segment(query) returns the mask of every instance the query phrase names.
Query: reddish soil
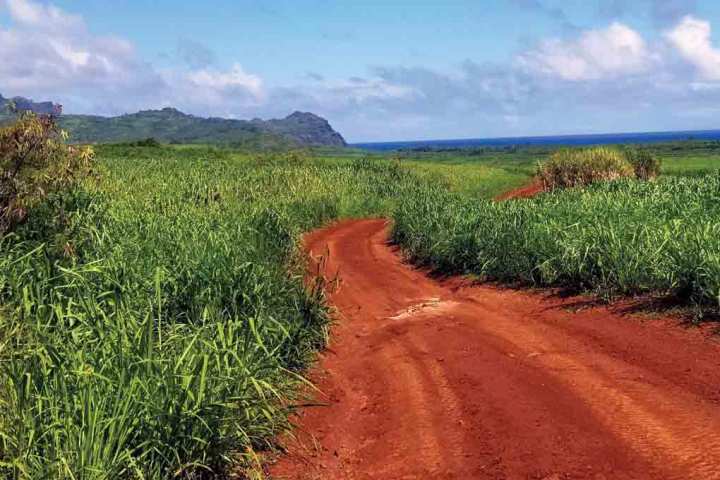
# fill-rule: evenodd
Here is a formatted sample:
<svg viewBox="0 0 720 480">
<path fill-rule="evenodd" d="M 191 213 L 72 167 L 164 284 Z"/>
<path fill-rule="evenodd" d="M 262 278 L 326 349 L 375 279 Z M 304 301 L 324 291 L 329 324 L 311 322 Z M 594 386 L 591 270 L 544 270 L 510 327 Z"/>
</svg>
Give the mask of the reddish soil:
<svg viewBox="0 0 720 480">
<path fill-rule="evenodd" d="M 269 469 L 274 479 L 410 479 L 720 479 L 720 342 L 700 329 L 681 328 L 678 321 L 623 315 L 606 307 L 578 307 L 577 300 L 495 287 L 471 285 L 458 279 L 436 280 L 402 262 L 397 250 L 387 243 L 387 223 L 382 219 L 342 222 L 307 236 L 307 247 L 314 256 L 326 255 L 328 277 L 339 273 L 340 285 L 329 297 L 338 311 L 330 348 L 324 353 L 311 377 L 322 393 L 316 399 L 328 405 L 305 409 L 298 413 L 296 438 L 288 440 L 288 453 Z"/>
<path fill-rule="evenodd" d="M 495 200 L 500 201 L 524 198 L 529 198 L 533 197 L 537 195 L 543 191 L 543 187 L 539 181 L 534 181 L 531 183 L 516 189 L 504 193 L 496 197 Z"/>
</svg>

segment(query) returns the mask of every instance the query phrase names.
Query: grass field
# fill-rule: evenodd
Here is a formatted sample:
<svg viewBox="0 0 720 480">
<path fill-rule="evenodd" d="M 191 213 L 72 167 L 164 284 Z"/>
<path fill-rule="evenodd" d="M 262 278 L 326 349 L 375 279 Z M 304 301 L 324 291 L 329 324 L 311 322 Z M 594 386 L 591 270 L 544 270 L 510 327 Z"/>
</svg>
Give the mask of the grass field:
<svg viewBox="0 0 720 480">
<path fill-rule="evenodd" d="M 436 178 L 448 178 L 448 184 L 456 191 L 482 198 L 492 198 L 508 190 L 526 184 L 536 172 L 538 163 L 547 160 L 552 153 L 556 151 L 556 147 L 506 147 L 433 151 L 406 151 L 389 154 L 389 156 L 412 168 L 428 171 Z M 662 160 L 664 176 L 683 177 L 708 175 L 720 169 L 720 142 L 708 141 L 690 141 L 646 145 L 642 146 Z M 626 146 L 616 146 L 614 148 L 622 149 Z"/>
<path fill-rule="evenodd" d="M 720 176 L 716 172 L 720 164 L 715 152 L 702 151 L 685 157 L 677 153 L 663 157 L 666 176 L 654 182 L 626 180 L 540 195 L 537 199 L 497 203 L 482 201 L 460 194 L 440 190 L 431 185 L 426 193 L 403 198 L 395 214 L 394 238 L 414 261 L 445 273 L 473 274 L 481 278 L 541 286 L 556 286 L 593 291 L 605 297 L 624 294 L 650 293 L 673 296 L 684 302 L 717 310 L 720 300 L 720 249 L 716 240 L 719 231 L 717 198 L 720 194 Z M 662 152 L 676 151 L 655 147 Z"/>
<path fill-rule="evenodd" d="M 549 149 L 489 150 L 470 152 L 406 152 L 385 157 L 338 151 L 260 155 L 203 147 L 151 147 L 105 146 L 98 149 L 100 178 L 68 194 L 52 198 L 32 212 L 28 222 L 0 242 L 0 472 L 4 478 L 102 479 L 129 478 L 195 478 L 236 464 L 253 464 L 255 450 L 266 448 L 276 434 L 286 429 L 303 371 L 327 337 L 328 316 L 320 290 L 303 287 L 304 258 L 297 245 L 301 234 L 341 217 L 388 216 L 396 219 L 394 237 L 415 260 L 446 272 L 471 273 L 490 278 L 592 289 L 605 294 L 662 291 L 707 305 L 717 301 L 720 290 L 720 251 L 717 247 L 720 176 L 704 176 L 719 167 L 716 145 L 678 150 L 671 146 L 659 147 L 669 177 L 653 183 L 624 182 L 542 196 L 536 200 L 493 203 L 486 200 L 527 182 Z M 53 219 L 62 211 L 63 228 Z"/>
</svg>

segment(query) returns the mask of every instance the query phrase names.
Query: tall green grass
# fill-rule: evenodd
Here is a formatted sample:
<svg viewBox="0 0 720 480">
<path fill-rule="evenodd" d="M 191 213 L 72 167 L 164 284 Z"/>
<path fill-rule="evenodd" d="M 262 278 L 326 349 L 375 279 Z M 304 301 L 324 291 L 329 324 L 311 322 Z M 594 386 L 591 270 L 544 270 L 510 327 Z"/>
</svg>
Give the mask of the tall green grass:
<svg viewBox="0 0 720 480">
<path fill-rule="evenodd" d="M 274 435 L 287 427 L 302 369 L 325 340 L 328 321 L 320 289 L 303 287 L 304 261 L 296 246 L 300 234 L 338 217 L 387 214 L 397 199 L 418 187 L 416 178 L 395 164 L 366 161 L 313 161 L 301 155 L 254 158 L 206 148 L 149 148 L 103 147 L 98 151 L 102 181 L 53 199 L 31 213 L 30 222 L 0 241 L 0 473 L 5 478 L 100 479 L 135 478 L 199 478 L 211 472 L 222 472 L 266 445 Z M 67 218 L 60 229 L 51 220 L 58 210 Z"/>
<path fill-rule="evenodd" d="M 700 178 L 678 178 L 647 182 L 623 180 L 541 195 L 533 200 L 495 203 L 479 201 L 431 187 L 424 193 L 404 197 L 395 214 L 394 238 L 415 261 L 447 273 L 471 273 L 489 279 L 545 286 L 559 286 L 596 291 L 604 296 L 653 292 L 671 295 L 699 304 L 718 308 L 720 299 L 720 223 L 720 173 Z"/>
</svg>

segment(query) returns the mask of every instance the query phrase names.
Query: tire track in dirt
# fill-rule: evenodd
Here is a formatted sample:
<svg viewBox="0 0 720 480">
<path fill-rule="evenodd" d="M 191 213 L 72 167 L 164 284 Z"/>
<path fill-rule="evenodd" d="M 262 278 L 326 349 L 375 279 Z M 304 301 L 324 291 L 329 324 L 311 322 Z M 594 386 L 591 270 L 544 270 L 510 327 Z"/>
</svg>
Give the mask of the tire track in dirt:
<svg viewBox="0 0 720 480">
<path fill-rule="evenodd" d="M 574 301 L 489 286 L 468 286 L 455 279 L 437 281 L 403 263 L 396 249 L 388 245 L 386 221 L 375 219 L 343 222 L 308 235 L 305 245 L 314 256 L 329 253 L 326 276 L 340 275 L 339 288 L 329 296 L 338 313 L 331 346 L 311 375 L 329 406 L 302 410 L 296 419 L 299 426 L 296 439 L 288 439 L 288 453 L 269 469 L 273 478 L 299 479 L 587 479 L 720 479 L 720 344 L 699 330 L 684 330 L 671 320 L 645 320 L 596 307 L 573 313 L 567 309 Z"/>
</svg>

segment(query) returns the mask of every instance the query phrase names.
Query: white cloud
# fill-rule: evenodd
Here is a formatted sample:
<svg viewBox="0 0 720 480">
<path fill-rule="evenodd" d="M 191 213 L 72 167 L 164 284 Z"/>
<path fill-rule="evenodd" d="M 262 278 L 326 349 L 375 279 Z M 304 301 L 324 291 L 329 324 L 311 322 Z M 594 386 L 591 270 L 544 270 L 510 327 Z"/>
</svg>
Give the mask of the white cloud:
<svg viewBox="0 0 720 480">
<path fill-rule="evenodd" d="M 264 115 L 280 116 L 291 110 L 308 110 L 318 114 L 337 119 L 346 116 L 353 116 L 357 119 L 368 115 L 376 119 L 385 118 L 387 113 L 397 113 L 401 105 L 420 103 L 425 93 L 417 86 L 404 81 L 384 78 L 380 72 L 376 72 L 369 78 L 352 77 L 344 80 L 329 79 L 315 80 L 308 83 L 271 88 L 267 101 L 263 106 Z M 398 119 L 394 116 L 393 121 Z"/>
<path fill-rule="evenodd" d="M 720 50 L 713 47 L 711 40 L 712 28 L 710 22 L 688 15 L 683 18 L 679 24 L 665 34 L 666 39 L 678 52 L 683 58 L 695 67 L 704 80 L 720 80 Z"/>
<path fill-rule="evenodd" d="M 0 8 L 4 3 L 7 8 L 12 19 L 19 24 L 35 28 L 46 29 L 62 28 L 69 29 L 73 29 L 84 28 L 84 22 L 80 16 L 68 14 L 53 5 L 45 5 L 26 0 L 0 0 Z"/>
<path fill-rule="evenodd" d="M 4 0 L 0 7 L 7 9 L 12 23 L 10 27 L 0 29 L 0 85 L 19 94 L 29 95 L 46 92 L 50 94 L 65 93 L 91 86 L 102 89 L 115 90 L 129 81 L 139 84 L 147 85 L 149 79 L 153 80 L 154 72 L 145 64 L 137 59 L 132 45 L 125 40 L 108 36 L 97 36 L 90 33 L 81 17 L 67 14 L 55 6 L 36 3 L 29 0 Z"/>
<path fill-rule="evenodd" d="M 204 69 L 190 72 L 187 78 L 195 87 L 203 89 L 209 89 L 220 93 L 228 91 L 234 91 L 238 89 L 244 89 L 250 92 L 259 99 L 264 96 L 263 87 L 263 82 L 259 76 L 247 73 L 243 70 L 242 66 L 236 63 L 229 71 L 223 71 Z"/>
<path fill-rule="evenodd" d="M 353 78 L 343 81 L 327 81 L 321 84 L 316 90 L 315 94 L 318 96 L 329 96 L 334 97 L 338 100 L 345 99 L 357 103 L 363 103 L 375 100 L 382 100 L 403 99 L 414 98 L 423 94 L 416 89 L 405 85 L 393 83 L 380 78 L 372 78 L 368 79 L 360 78 Z"/>
<path fill-rule="evenodd" d="M 642 36 L 630 27 L 615 21 L 606 29 L 584 31 L 578 38 L 566 41 L 557 39 L 544 41 L 536 48 L 520 55 L 517 60 L 520 66 L 526 70 L 573 81 L 599 80 L 643 73 L 650 69 L 659 61 L 659 57 L 651 51 Z"/>
<path fill-rule="evenodd" d="M 179 68 L 161 71 L 139 58 L 133 44 L 123 38 L 94 34 L 89 31 L 82 17 L 67 13 L 53 5 L 29 0 L 0 0 L 0 10 L 5 10 L 11 21 L 10 27 L 0 28 L 0 94 L 30 96 L 39 99 L 51 99 L 65 104 L 69 112 L 112 114 L 171 105 L 192 110 L 199 114 L 212 114 L 222 107 L 218 114 L 240 113 L 249 106 L 257 106 L 265 97 L 262 79 L 255 75 L 248 73 L 237 63 L 227 70 L 203 68 L 195 69 Z"/>
<path fill-rule="evenodd" d="M 195 70 L 182 70 L 172 69 L 163 71 L 162 76 L 168 87 L 164 92 L 162 106 L 173 106 L 189 113 L 206 116 L 222 116 L 232 118 L 238 118 L 249 114 L 264 104 L 267 98 L 267 94 L 262 79 L 258 76 L 246 72 L 241 65 L 235 64 L 228 70 L 212 69 L 208 68 Z"/>
<path fill-rule="evenodd" d="M 89 51 L 80 49 L 75 49 L 75 47 L 57 40 L 50 40 L 50 44 L 57 54 L 63 59 L 69 62 L 71 66 L 77 68 L 88 65 L 91 55 Z"/>
</svg>

